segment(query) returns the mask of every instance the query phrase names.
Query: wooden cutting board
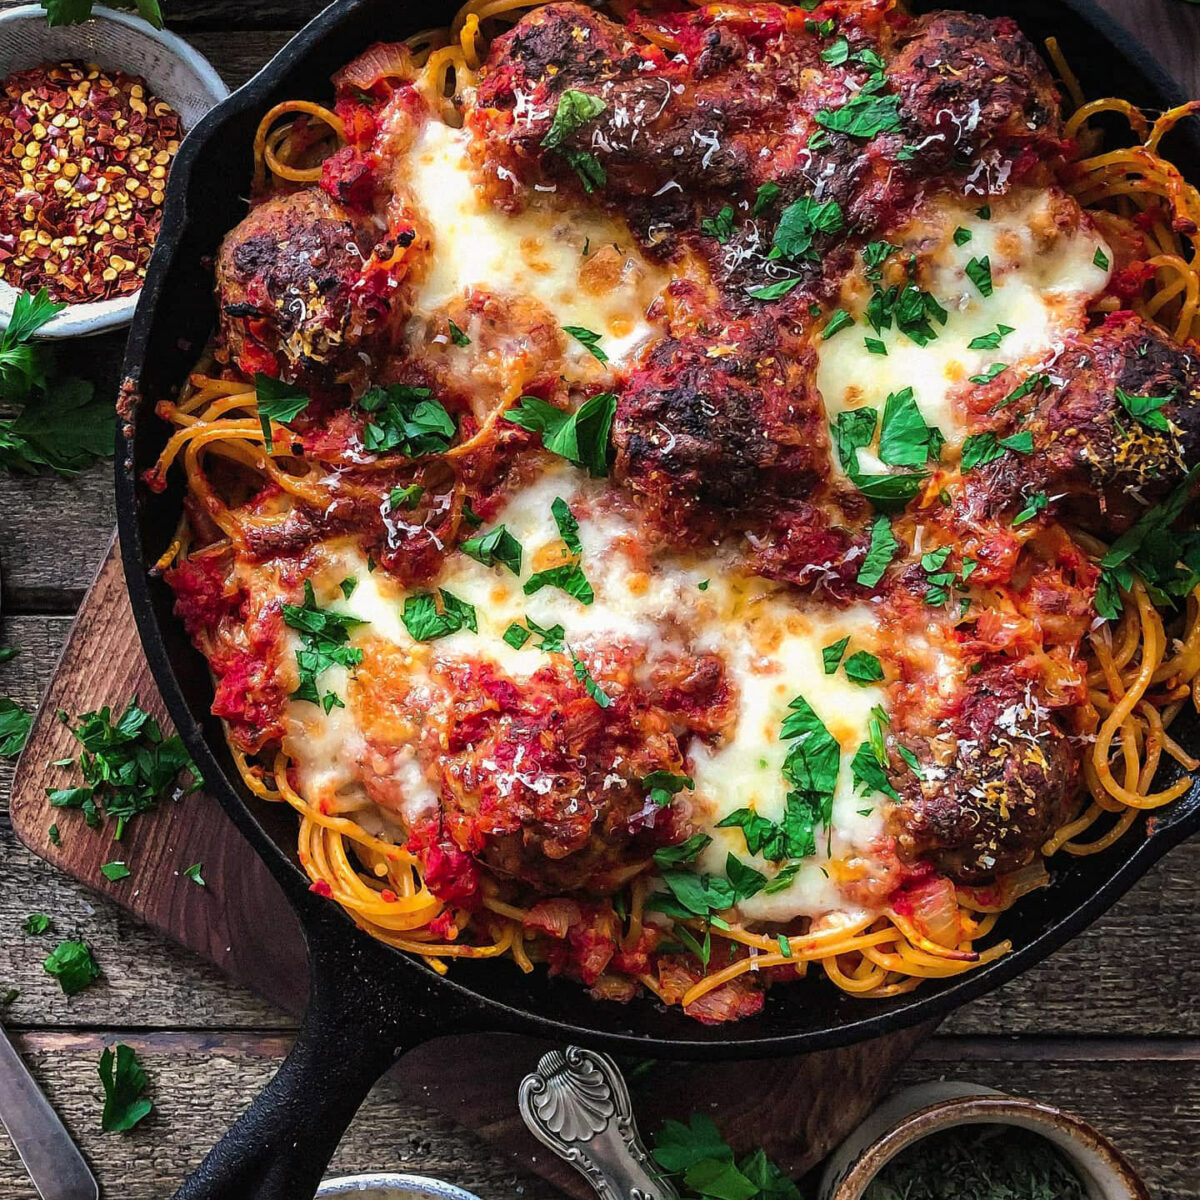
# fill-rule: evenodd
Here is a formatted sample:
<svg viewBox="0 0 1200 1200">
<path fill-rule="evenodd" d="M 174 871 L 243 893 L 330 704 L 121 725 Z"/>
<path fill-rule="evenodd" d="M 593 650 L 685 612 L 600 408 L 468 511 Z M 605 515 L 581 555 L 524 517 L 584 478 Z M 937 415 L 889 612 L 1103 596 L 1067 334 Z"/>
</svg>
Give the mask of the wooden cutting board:
<svg viewBox="0 0 1200 1200">
<path fill-rule="evenodd" d="M 76 755 L 78 745 L 56 714 L 61 709 L 73 715 L 107 706 L 118 712 L 133 697 L 171 728 L 141 649 L 115 545 L 110 550 L 80 610 L 18 766 L 11 794 L 12 825 L 29 850 L 193 951 L 288 1012 L 299 1015 L 306 992 L 305 951 L 300 927 L 276 882 L 215 800 L 201 792 L 161 806 L 132 822 L 120 844 L 113 844 L 109 828 L 89 830 L 80 812 L 52 809 L 45 792 L 79 782 L 73 770 L 49 765 Z M 666 1116 L 685 1117 L 701 1096 L 721 1098 L 710 1111 L 738 1150 L 761 1144 L 795 1176 L 811 1168 L 867 1113 L 918 1042 L 933 1030 L 927 1026 L 861 1045 L 798 1058 L 736 1064 L 656 1064 L 652 1071 L 630 1073 L 635 1109 L 644 1132 L 655 1129 Z M 551 1043 L 509 1035 L 473 1036 L 439 1040 L 411 1051 L 394 1071 L 398 1084 L 412 1095 L 481 1134 L 524 1169 L 532 1168 L 580 1198 L 591 1195 L 579 1176 L 550 1156 L 525 1130 L 516 1111 L 517 1085 Z M 101 864 L 117 859 L 129 864 L 133 877 L 114 883 L 102 876 Z M 198 861 L 208 886 L 201 888 L 181 873 Z M 53 822 L 61 829 L 61 845 L 53 845 L 47 832 Z"/>
</svg>

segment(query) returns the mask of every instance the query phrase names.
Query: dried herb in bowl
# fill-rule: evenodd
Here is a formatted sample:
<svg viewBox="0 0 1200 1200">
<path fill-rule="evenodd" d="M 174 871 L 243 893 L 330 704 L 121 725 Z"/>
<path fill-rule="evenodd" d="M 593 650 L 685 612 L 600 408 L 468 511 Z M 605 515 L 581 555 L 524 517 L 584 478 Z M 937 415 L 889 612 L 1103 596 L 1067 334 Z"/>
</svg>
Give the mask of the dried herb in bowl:
<svg viewBox="0 0 1200 1200">
<path fill-rule="evenodd" d="M 863 1194 L 863 1200 L 1087 1200 L 1087 1190 L 1074 1171 L 1045 1137 L 1013 1125 L 990 1124 L 984 1125 L 962 1125 L 932 1134 L 912 1144 L 885 1165 Z"/>
</svg>

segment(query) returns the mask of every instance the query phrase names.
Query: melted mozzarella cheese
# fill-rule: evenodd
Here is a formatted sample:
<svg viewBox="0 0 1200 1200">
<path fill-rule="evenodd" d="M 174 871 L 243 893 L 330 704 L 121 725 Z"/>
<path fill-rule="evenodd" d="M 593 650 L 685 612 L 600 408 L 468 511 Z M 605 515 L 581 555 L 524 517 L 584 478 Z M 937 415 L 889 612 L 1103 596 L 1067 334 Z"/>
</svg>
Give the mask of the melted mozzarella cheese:
<svg viewBox="0 0 1200 1200">
<path fill-rule="evenodd" d="M 839 302 L 854 316 L 856 323 L 817 343 L 819 361 L 817 383 L 831 421 L 842 411 L 868 405 L 882 412 L 887 395 L 911 386 L 925 422 L 940 429 L 952 446 L 959 443 L 967 430 L 952 398 L 956 389 L 997 361 L 1008 364 L 1043 360 L 1069 332 L 1084 327 L 1086 306 L 1106 285 L 1111 268 L 1096 266 L 1097 250 L 1111 263 L 1113 252 L 1086 217 L 1074 228 L 1057 227 L 1054 194 L 1040 191 L 992 202 L 990 219 L 982 219 L 972 206 L 939 199 L 935 207 L 887 238 L 900 247 L 899 260 L 916 253 L 922 268 L 920 283 L 947 311 L 946 325 L 931 322 L 937 337 L 921 347 L 895 327 L 875 332 L 864 315 L 872 289 L 859 269 L 852 273 Z M 986 258 L 989 262 L 994 292 L 985 297 L 966 273 L 969 262 Z M 1011 328 L 995 348 L 970 349 L 969 342 L 996 332 L 1000 324 Z M 871 456 L 860 452 L 860 465 L 871 471 L 889 470 Z M 883 342 L 887 355 L 870 352 L 866 337 Z M 969 231 L 970 239 L 956 245 L 955 230 Z"/>
<path fill-rule="evenodd" d="M 528 296 L 542 303 L 560 326 L 580 327 L 600 334 L 600 346 L 612 364 L 623 364 L 657 331 L 645 314 L 669 279 L 637 253 L 627 227 L 598 211 L 552 207 L 549 198 L 518 213 L 501 212 L 478 193 L 468 149 L 471 135 L 434 120 L 424 126 L 397 176 L 422 213 L 433 238 L 427 273 L 418 283 L 412 309 L 418 317 L 429 317 L 477 286 L 493 293 Z M 586 348 L 569 338 L 568 365 L 591 369 L 595 362 Z M 594 260 L 598 254 L 607 257 L 602 270 Z"/>
<path fill-rule="evenodd" d="M 567 645 L 603 684 L 607 650 L 632 643 L 660 651 L 720 654 L 737 696 L 737 720 L 728 737 L 712 745 L 693 742 L 686 767 L 697 785 L 687 794 L 696 826 L 714 839 L 695 869 L 723 876 L 729 852 L 770 876 L 776 869 L 749 853 L 740 830 L 715 828 L 733 810 L 749 806 L 772 820 L 782 817 L 788 786 L 780 770 L 789 747 L 779 737 L 790 700 L 803 694 L 842 748 L 842 769 L 834 804 L 832 833 L 818 832 L 818 851 L 783 890 L 759 895 L 741 905 L 746 917 L 777 920 L 847 911 L 838 889 L 838 864 L 849 857 L 869 858 L 883 837 L 883 798 L 855 794 L 848 762 L 867 736 L 871 708 L 884 702 L 883 688 L 853 684 L 842 670 L 825 675 L 821 648 L 849 635 L 848 653 L 879 650 L 878 620 L 868 604 L 841 611 L 810 611 L 778 586 L 733 572 L 718 555 L 660 559 L 644 571 L 635 566 L 638 531 L 634 523 L 599 503 L 607 487 L 562 463 L 513 496 L 497 518 L 523 544 L 524 560 L 520 578 L 502 567 L 488 568 L 461 553 L 451 555 L 434 584 L 475 607 L 478 632 L 464 630 L 424 646 L 413 642 L 401 618 L 406 592 L 382 572 L 370 572 L 357 549 L 342 545 L 313 576 L 318 603 L 364 621 L 351 636 L 356 645 L 375 638 L 413 651 L 405 683 L 411 684 L 437 660 L 489 659 L 513 679 L 526 679 L 547 663 L 534 638 L 517 650 L 502 639 L 509 625 L 530 618 L 543 627 L 562 624 Z M 294 701 L 288 706 L 289 746 L 307 795 L 350 787 L 356 758 L 368 751 L 351 703 L 326 715 L 310 703 Z M 522 586 L 562 543 L 550 509 L 555 497 L 565 498 L 578 520 L 584 572 L 595 592 L 595 603 L 587 605 L 553 587 L 526 596 Z M 409 755 L 388 763 L 408 816 L 436 804 L 435 790 Z M 333 667 L 320 679 L 319 687 L 347 698 L 346 672 Z M 349 576 L 358 582 L 346 599 L 338 585 Z"/>
</svg>

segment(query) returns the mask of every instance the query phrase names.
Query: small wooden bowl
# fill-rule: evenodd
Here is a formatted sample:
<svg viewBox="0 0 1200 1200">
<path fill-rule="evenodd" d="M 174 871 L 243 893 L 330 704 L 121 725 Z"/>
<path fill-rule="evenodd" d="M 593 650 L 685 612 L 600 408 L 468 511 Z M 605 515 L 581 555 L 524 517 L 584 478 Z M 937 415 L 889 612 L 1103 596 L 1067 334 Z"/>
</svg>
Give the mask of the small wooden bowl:
<svg viewBox="0 0 1200 1200">
<path fill-rule="evenodd" d="M 867 1186 L 894 1156 L 928 1135 L 960 1125 L 985 1124 L 1013 1125 L 1041 1135 L 1056 1148 L 1084 1182 L 1089 1200 L 1151 1200 L 1150 1194 L 1126 1158 L 1107 1139 L 1080 1118 L 1032 1100 L 1015 1098 L 982 1086 L 965 1083 L 932 1082 L 908 1088 L 891 1097 L 865 1119 L 831 1156 L 819 1186 L 818 1200 L 860 1200 Z"/>
<path fill-rule="evenodd" d="M 228 88 L 205 58 L 175 34 L 157 30 L 134 15 L 96 6 L 92 18 L 80 24 L 50 27 L 39 3 L 0 11 L 0 77 L 49 61 L 83 60 L 144 77 L 152 93 L 171 105 L 179 115 L 184 133 L 194 127 L 206 112 L 230 93 Z M 129 324 L 140 292 L 104 301 L 77 303 L 63 310 L 37 332 L 39 338 L 59 339 L 102 333 Z M 19 291 L 0 281 L 0 328 L 7 326 Z"/>
</svg>

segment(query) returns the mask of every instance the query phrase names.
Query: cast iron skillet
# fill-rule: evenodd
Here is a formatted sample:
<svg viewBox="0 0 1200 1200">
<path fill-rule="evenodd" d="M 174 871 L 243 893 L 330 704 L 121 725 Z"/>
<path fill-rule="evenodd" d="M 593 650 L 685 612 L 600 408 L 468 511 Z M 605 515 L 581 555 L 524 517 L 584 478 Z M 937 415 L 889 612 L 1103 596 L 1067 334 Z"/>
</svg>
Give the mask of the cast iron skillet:
<svg viewBox="0 0 1200 1200">
<path fill-rule="evenodd" d="M 210 707 L 212 695 L 207 667 L 174 618 L 170 590 L 147 570 L 170 542 L 180 511 L 182 488 L 176 471 L 166 494 L 152 495 L 137 480 L 156 459 L 169 431 L 153 414 L 153 403 L 179 388 L 216 323 L 210 263 L 221 238 L 243 216 L 251 173 L 251 145 L 259 117 L 276 102 L 289 97 L 327 98 L 331 74 L 377 38 L 396 38 L 449 21 L 453 0 L 337 0 L 293 39 L 261 73 L 206 117 L 187 139 L 172 169 L 165 220 L 132 328 L 124 370 L 128 422 L 118 438 L 116 481 L 121 544 L 131 598 L 146 654 L 172 717 L 214 794 L 283 888 L 306 930 L 311 978 L 310 1004 L 294 1048 L 275 1078 L 178 1192 L 179 1200 L 304 1200 L 311 1194 L 340 1137 L 373 1082 L 405 1049 L 440 1034 L 467 1031 L 523 1031 L 613 1051 L 670 1058 L 748 1058 L 833 1048 L 935 1018 L 1015 977 L 1086 927 L 1171 848 L 1200 827 L 1200 782 L 1147 830 L 1144 823 L 1106 853 L 1056 866 L 1053 887 L 1024 899 L 1003 923 L 1014 952 L 983 969 L 885 1001 L 857 1000 L 816 982 L 772 989 L 762 1015 L 712 1029 L 647 1000 L 622 1005 L 593 1002 L 577 984 L 550 979 L 543 970 L 525 977 L 509 962 L 461 962 L 442 978 L 418 961 L 367 937 L 333 904 L 314 895 L 295 859 L 295 817 L 290 809 L 262 804 L 244 791 Z M 1089 0 L 971 0 L 959 6 L 1015 16 L 1034 40 L 1057 33 L 1090 95 L 1119 93 L 1154 108 L 1177 102 L 1177 89 L 1142 49 L 1128 40 Z M 1181 151 L 1199 164 L 1198 138 Z M 1184 744 L 1200 745 L 1196 729 L 1184 728 Z"/>
</svg>

